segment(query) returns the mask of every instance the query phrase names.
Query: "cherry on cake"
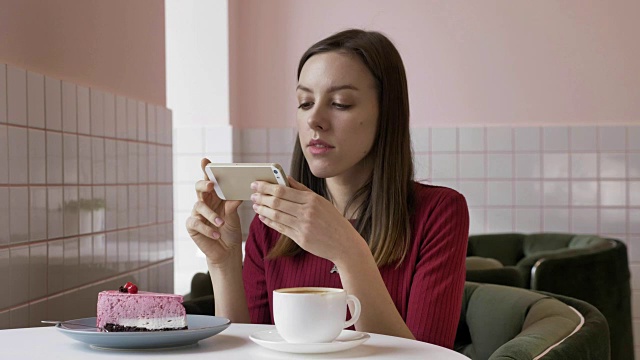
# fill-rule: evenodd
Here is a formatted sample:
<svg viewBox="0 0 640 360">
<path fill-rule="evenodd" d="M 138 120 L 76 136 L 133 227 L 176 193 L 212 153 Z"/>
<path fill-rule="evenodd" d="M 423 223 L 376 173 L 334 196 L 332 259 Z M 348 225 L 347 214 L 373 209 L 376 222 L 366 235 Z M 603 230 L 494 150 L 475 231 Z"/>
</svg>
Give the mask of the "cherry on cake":
<svg viewBox="0 0 640 360">
<path fill-rule="evenodd" d="M 103 291 L 98 294 L 97 309 L 97 327 L 113 332 L 167 331 L 187 329 L 186 312 L 182 302 L 184 297 L 180 295 L 138 291 L 137 286 L 129 282 L 125 286 L 121 286 L 119 290 L 111 290 Z"/>
</svg>

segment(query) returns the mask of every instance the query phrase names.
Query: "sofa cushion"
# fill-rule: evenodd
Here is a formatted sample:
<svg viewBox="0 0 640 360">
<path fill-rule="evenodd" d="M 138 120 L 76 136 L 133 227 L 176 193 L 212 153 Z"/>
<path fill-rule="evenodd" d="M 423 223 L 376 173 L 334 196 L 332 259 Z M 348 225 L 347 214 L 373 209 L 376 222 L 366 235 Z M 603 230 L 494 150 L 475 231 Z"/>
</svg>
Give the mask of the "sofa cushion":
<svg viewBox="0 0 640 360">
<path fill-rule="evenodd" d="M 495 259 L 476 256 L 470 256 L 466 258 L 466 270 L 482 270 L 502 268 L 503 264 L 499 261 Z"/>
</svg>

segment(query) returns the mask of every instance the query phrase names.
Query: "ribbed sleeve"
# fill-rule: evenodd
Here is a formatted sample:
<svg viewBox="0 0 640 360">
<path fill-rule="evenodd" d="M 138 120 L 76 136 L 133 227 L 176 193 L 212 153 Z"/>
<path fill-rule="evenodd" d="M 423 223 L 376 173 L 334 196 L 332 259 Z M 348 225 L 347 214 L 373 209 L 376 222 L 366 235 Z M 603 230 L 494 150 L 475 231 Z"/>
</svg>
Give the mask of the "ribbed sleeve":
<svg viewBox="0 0 640 360">
<path fill-rule="evenodd" d="M 465 260 L 468 237 L 469 220 L 466 202 L 462 195 L 448 188 L 415 184 L 416 205 L 412 220 L 412 240 L 409 252 L 400 266 L 385 266 L 379 270 L 397 309 L 416 339 L 452 349 L 459 318 L 465 275 Z M 317 286 L 342 288 L 339 274 L 331 271 L 333 264 L 329 261 L 307 253 L 294 257 L 266 260 L 265 256 L 279 238 L 279 234 L 266 226 L 256 217 L 251 224 L 249 237 L 246 244 L 243 277 L 251 321 L 257 323 L 272 324 L 272 290 L 286 287 Z"/>
</svg>

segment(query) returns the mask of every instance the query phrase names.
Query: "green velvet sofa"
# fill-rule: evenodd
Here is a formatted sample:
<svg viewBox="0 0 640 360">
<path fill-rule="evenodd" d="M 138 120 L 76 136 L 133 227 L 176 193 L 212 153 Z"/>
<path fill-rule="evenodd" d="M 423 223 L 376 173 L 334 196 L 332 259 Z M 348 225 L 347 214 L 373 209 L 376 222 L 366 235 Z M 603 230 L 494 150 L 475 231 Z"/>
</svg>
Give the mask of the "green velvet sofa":
<svg viewBox="0 0 640 360">
<path fill-rule="evenodd" d="M 567 297 L 506 286 L 466 282 L 460 319 L 455 342 L 455 350 L 475 360 L 528 360 L 542 358 L 546 360 L 603 360 L 610 359 L 610 350 L 608 328 L 605 318 L 596 308 L 585 302 Z"/>
<path fill-rule="evenodd" d="M 473 235 L 469 237 L 466 280 L 476 282 L 506 285 L 558 294 L 585 301 L 597 308 L 606 317 L 610 330 L 611 358 L 615 360 L 634 360 L 631 303 L 630 273 L 628 264 L 627 251 L 625 244 L 618 240 L 591 235 L 583 235 L 559 233 L 539 233 L 533 234 L 505 233 L 499 234 Z"/>
</svg>

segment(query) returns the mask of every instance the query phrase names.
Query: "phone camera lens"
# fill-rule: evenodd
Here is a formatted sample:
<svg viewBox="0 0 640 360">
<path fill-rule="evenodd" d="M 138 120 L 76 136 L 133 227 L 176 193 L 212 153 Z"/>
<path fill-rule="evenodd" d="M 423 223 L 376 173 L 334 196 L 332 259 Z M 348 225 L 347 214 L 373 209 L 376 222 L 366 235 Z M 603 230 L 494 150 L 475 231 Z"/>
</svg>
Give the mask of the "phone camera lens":
<svg viewBox="0 0 640 360">
<path fill-rule="evenodd" d="M 277 170 L 273 170 L 274 174 L 278 174 L 278 171 Z"/>
</svg>

